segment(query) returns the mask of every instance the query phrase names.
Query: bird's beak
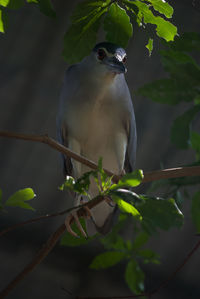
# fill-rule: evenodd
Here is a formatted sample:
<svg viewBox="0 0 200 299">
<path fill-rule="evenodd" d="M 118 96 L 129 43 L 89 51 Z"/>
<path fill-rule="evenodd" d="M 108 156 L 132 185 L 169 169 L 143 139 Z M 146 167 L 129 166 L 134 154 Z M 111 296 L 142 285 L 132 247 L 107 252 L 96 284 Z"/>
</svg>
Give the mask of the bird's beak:
<svg viewBox="0 0 200 299">
<path fill-rule="evenodd" d="M 126 73 L 127 71 L 127 70 L 122 61 L 118 60 L 115 56 L 113 57 L 108 57 L 105 59 L 104 60 L 105 65 L 112 71 L 118 73 Z"/>
</svg>

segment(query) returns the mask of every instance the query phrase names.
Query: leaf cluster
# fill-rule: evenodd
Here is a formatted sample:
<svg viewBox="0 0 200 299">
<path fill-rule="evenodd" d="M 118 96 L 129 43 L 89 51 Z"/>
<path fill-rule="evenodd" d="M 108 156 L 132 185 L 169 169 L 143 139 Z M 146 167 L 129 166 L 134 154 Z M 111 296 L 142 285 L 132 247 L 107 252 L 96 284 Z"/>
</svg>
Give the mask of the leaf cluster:
<svg viewBox="0 0 200 299">
<path fill-rule="evenodd" d="M 148 0 L 150 1 L 136 0 L 131 1 L 125 0 L 118 1 L 108 0 L 100 0 L 96 1 L 88 0 L 77 5 L 71 17 L 71 24 L 64 37 L 64 47 L 63 54 L 68 63 L 72 63 L 77 62 L 90 53 L 96 42 L 97 38 L 97 34 L 101 27 L 102 23 L 106 41 L 114 43 L 125 48 L 133 34 L 133 26 L 137 25 L 145 29 L 148 23 L 155 27 L 155 33 L 160 37 L 168 41 L 172 41 L 177 33 L 177 28 L 171 23 L 167 19 L 171 18 L 173 14 L 173 9 L 167 2 L 160 0 Z M 150 55 L 153 49 L 153 37 L 151 36 L 146 47 L 149 51 Z"/>
<path fill-rule="evenodd" d="M 200 34 L 196 33 L 183 33 L 180 37 L 176 37 L 174 42 L 164 43 L 167 49 L 160 51 L 161 59 L 164 68 L 169 75 L 168 78 L 157 80 L 144 86 L 139 89 L 139 93 L 146 97 L 151 98 L 153 101 L 165 104 L 174 105 L 184 102 L 190 103 L 190 108 L 181 115 L 176 118 L 171 128 L 171 140 L 179 149 L 187 149 L 191 147 L 195 150 L 197 159 L 200 159 L 200 136 L 198 132 L 192 131 L 192 123 L 199 113 L 200 111 L 200 66 L 192 56 L 192 53 L 199 55 L 200 49 Z"/>
<path fill-rule="evenodd" d="M 171 141 L 178 149 L 194 149 L 196 160 L 192 165 L 199 165 L 200 161 L 200 133 L 193 130 L 192 125 L 195 119 L 199 116 L 200 108 L 200 66 L 194 58 L 199 56 L 200 50 L 200 33 L 188 32 L 176 37 L 174 42 L 164 43 L 165 49 L 160 51 L 161 59 L 164 69 L 168 73 L 168 77 L 153 82 L 145 85 L 139 89 L 139 93 L 146 97 L 148 97 L 157 102 L 170 105 L 176 105 L 184 102 L 188 103 L 189 108 L 175 119 L 171 127 Z M 192 195 L 191 191 L 187 192 L 187 187 L 194 185 L 198 186 L 200 183 L 199 177 L 187 177 L 175 179 L 163 180 L 153 183 L 149 191 L 150 192 L 155 192 L 156 190 L 161 188 L 166 191 L 165 196 L 172 196 L 180 207 L 184 201 L 184 197 L 188 198 L 192 198 L 191 213 L 197 232 L 200 232 L 200 227 L 199 220 L 200 216 L 199 197 L 199 191 Z"/>
<path fill-rule="evenodd" d="M 98 165 L 98 170 L 86 173 L 76 181 L 71 177 L 68 177 L 60 189 L 63 190 L 67 189 L 78 193 L 84 195 L 88 194 L 90 182 L 90 176 L 94 177 L 98 186 L 100 196 L 109 196 L 118 206 L 121 212 L 118 222 L 108 236 L 101 238 L 98 234 L 87 240 L 81 236 L 76 239 L 67 233 L 62 237 L 61 244 L 67 246 L 77 246 L 86 244 L 93 239 L 100 238 L 100 242 L 104 245 L 106 252 L 96 256 L 91 263 L 90 268 L 95 269 L 104 269 L 115 265 L 122 261 L 126 262 L 126 267 L 124 275 L 127 283 L 130 288 L 134 293 L 138 294 L 144 291 L 144 273 L 140 267 L 140 263 L 160 263 L 157 254 L 150 249 L 144 247 L 148 240 L 150 235 L 157 233 L 160 230 L 167 230 L 172 227 L 180 227 L 183 223 L 183 216 L 175 202 L 172 198 L 166 199 L 155 197 L 150 197 L 143 195 L 139 195 L 130 190 L 140 184 L 143 178 L 143 174 L 141 170 L 137 170 L 131 173 L 125 174 L 116 184 L 112 184 L 112 178 L 109 178 L 102 168 L 102 159 L 100 159 Z M 124 226 L 131 222 L 134 226 L 134 234 L 132 240 L 125 240 L 119 235 Z M 72 228 L 79 233 L 74 223 Z M 85 226 L 83 219 L 81 219 L 83 226 Z M 92 200 L 89 196 L 87 200 Z"/>
</svg>

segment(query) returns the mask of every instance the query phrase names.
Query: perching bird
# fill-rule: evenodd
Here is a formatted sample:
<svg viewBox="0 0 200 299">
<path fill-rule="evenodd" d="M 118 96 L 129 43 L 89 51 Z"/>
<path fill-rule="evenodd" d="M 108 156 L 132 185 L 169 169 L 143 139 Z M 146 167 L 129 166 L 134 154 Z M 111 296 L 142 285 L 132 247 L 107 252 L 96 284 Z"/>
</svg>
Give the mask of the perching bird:
<svg viewBox="0 0 200 299">
<path fill-rule="evenodd" d="M 73 151 L 97 163 L 101 156 L 103 159 L 103 167 L 111 171 L 116 174 L 122 174 L 124 170 L 128 172 L 132 171 L 135 163 L 136 147 L 136 128 L 134 112 L 130 92 L 124 77 L 126 70 L 125 64 L 127 57 L 126 53 L 124 49 L 112 43 L 107 42 L 103 42 L 96 45 L 90 55 L 86 57 L 79 63 L 71 66 L 66 71 L 62 90 L 57 121 L 58 137 L 60 142 Z M 103 201 L 98 205 L 91 209 L 91 213 L 92 219 L 86 220 L 87 233 L 91 235 L 98 231 L 104 234 L 110 231 L 111 229 L 116 207 L 111 205 L 107 201 Z M 90 170 L 88 167 L 63 155 L 64 163 L 64 169 L 65 175 L 70 175 L 77 179 L 84 173 Z M 91 181 L 89 192 L 91 198 L 95 197 L 98 193 L 96 183 Z M 78 196 L 75 196 L 75 205 L 81 204 Z M 76 221 L 78 223 L 77 215 L 72 214 Z M 70 227 L 68 222 L 68 230 L 73 233 Z M 84 233 L 79 224 L 79 229 Z"/>
</svg>

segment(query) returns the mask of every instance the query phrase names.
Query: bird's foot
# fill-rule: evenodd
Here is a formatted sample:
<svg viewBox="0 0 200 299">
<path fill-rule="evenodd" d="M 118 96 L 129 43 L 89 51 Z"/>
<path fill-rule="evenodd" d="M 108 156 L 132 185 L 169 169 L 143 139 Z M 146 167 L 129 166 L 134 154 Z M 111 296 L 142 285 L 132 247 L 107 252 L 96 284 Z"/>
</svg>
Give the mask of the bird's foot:
<svg viewBox="0 0 200 299">
<path fill-rule="evenodd" d="M 71 227 L 72 223 L 75 222 L 79 230 L 83 237 L 88 238 L 87 234 L 83 228 L 79 220 L 79 214 L 80 208 L 79 210 L 71 212 L 70 215 L 67 216 L 65 220 L 65 223 L 67 231 L 73 236 L 77 238 L 79 238 L 79 237 L 76 232 L 73 231 Z M 86 219 L 93 219 L 90 209 L 86 206 L 84 206 L 80 209 L 82 210 L 81 216 L 82 216 Z"/>
<path fill-rule="evenodd" d="M 115 204 L 111 197 L 109 196 L 105 196 L 105 200 L 108 205 L 112 207 L 116 206 L 115 205 Z"/>
</svg>

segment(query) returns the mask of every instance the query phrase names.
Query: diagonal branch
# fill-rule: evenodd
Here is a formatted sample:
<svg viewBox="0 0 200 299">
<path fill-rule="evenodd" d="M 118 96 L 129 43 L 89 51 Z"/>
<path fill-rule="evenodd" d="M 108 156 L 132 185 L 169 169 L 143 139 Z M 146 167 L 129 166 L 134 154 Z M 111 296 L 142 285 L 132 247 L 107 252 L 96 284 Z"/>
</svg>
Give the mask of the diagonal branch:
<svg viewBox="0 0 200 299">
<path fill-rule="evenodd" d="M 42 262 L 42 261 L 54 247 L 61 236 L 64 232 L 66 228 L 63 223 L 50 237 L 48 240 L 38 253 L 33 259 L 8 285 L 0 294 L 0 299 L 5 298 L 14 287 L 30 272 L 39 264 Z M 24 140 L 37 142 L 44 143 L 48 145 L 58 151 L 84 164 L 93 169 L 97 169 L 97 164 L 90 160 L 86 158 L 75 153 L 46 135 L 36 135 L 20 134 L 12 132 L 0 131 L 0 136 L 3 137 L 20 139 Z M 179 177 L 188 176 L 200 176 L 200 166 L 193 167 L 189 167 L 168 169 L 150 172 L 145 173 L 144 176 L 143 183 L 163 179 Z M 99 197 L 85 204 L 89 205 L 94 206 L 104 199 L 103 197 Z M 120 176 L 114 174 L 108 170 L 104 169 L 109 176 L 113 176 L 113 181 L 117 182 L 120 178 Z M 77 215 L 82 216 L 84 213 L 84 209 L 80 208 Z M 196 251 L 199 246 L 199 243 L 192 252 L 192 253 L 188 258 Z M 132 298 L 140 297 L 141 295 L 137 296 L 132 296 Z M 65 213 L 69 210 L 62 212 L 56 214 Z M 49 218 L 57 215 L 53 214 Z M 41 218 L 47 218 L 47 216 L 43 216 Z"/>
<path fill-rule="evenodd" d="M 41 135 L 21 134 L 13 132 L 4 131 L 0 131 L 0 137 L 5 137 L 37 142 L 44 143 L 56 150 L 66 155 L 91 168 L 96 170 L 98 166 L 96 163 L 90 160 L 85 157 L 79 155 L 69 149 L 58 142 L 51 138 L 46 135 Z M 164 179 L 181 177 L 188 176 L 200 176 L 200 166 L 195 166 L 191 167 L 183 167 L 168 169 L 160 170 L 149 172 L 144 173 L 143 183 L 150 182 L 157 180 Z M 120 178 L 120 176 L 115 174 L 105 168 L 104 170 L 109 176 L 113 176 L 113 181 L 117 182 Z"/>
<path fill-rule="evenodd" d="M 50 237 L 38 253 L 32 260 L 5 288 L 0 294 L 0 299 L 2 299 L 6 297 L 9 293 L 21 280 L 25 278 L 28 273 L 32 271 L 35 267 L 43 261 L 43 260 L 54 247 L 61 236 L 65 231 L 66 227 L 65 224 L 62 224 Z"/>
</svg>

